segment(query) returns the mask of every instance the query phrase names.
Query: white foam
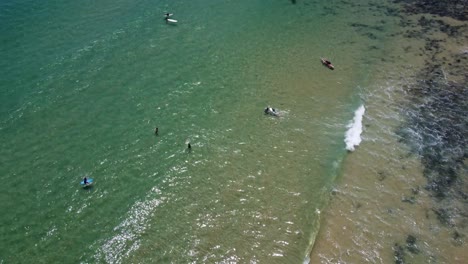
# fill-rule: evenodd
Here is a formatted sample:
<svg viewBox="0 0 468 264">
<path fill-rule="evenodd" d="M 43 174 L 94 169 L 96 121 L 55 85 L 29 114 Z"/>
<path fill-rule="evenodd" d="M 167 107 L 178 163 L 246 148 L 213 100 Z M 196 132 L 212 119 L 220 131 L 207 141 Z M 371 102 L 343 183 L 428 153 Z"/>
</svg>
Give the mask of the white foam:
<svg viewBox="0 0 468 264">
<path fill-rule="evenodd" d="M 347 126 L 348 130 L 346 131 L 345 138 L 346 149 L 349 151 L 353 151 L 355 150 L 355 146 L 357 146 L 361 143 L 362 123 L 362 119 L 365 112 L 365 108 L 362 104 L 355 112 L 355 114 L 353 119 Z"/>
</svg>

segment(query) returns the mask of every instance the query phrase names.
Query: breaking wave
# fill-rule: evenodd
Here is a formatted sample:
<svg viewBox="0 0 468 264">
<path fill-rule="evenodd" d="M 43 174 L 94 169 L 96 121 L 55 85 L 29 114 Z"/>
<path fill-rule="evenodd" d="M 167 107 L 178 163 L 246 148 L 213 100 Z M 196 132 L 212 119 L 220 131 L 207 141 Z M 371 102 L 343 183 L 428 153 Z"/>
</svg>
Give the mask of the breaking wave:
<svg viewBox="0 0 468 264">
<path fill-rule="evenodd" d="M 354 151 L 355 147 L 359 145 L 362 139 L 361 140 L 362 126 L 362 119 L 365 112 L 365 108 L 362 104 L 355 112 L 355 114 L 353 119 L 347 126 L 348 130 L 346 131 L 345 138 L 346 149 L 349 151 Z"/>
</svg>

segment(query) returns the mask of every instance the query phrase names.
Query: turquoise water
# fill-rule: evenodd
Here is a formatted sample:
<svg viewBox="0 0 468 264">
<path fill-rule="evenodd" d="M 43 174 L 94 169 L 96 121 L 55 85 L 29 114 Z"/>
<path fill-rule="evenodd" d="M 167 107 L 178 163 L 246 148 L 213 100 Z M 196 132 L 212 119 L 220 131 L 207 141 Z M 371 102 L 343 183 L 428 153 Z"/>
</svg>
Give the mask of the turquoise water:
<svg viewBox="0 0 468 264">
<path fill-rule="evenodd" d="M 379 45 L 381 39 L 373 40 L 346 29 L 351 18 L 329 12 L 333 4 L 311 1 L 293 5 L 288 1 L 138 1 L 57 1 L 45 3 L 34 1 L 7 1 L 0 4 L 1 58 L 0 174 L 4 183 L 0 188 L 1 210 L 0 263 L 24 263 L 32 259 L 44 263 L 60 262 L 155 263 L 220 262 L 301 263 L 309 253 L 318 229 L 320 215 L 345 153 L 343 139 L 347 124 L 360 104 L 359 87 L 366 82 L 371 68 L 368 58 L 375 55 L 368 45 Z M 332 72 L 319 63 L 320 56 L 329 56 L 338 68 Z M 262 109 L 268 105 L 278 108 L 281 114 L 279 118 L 265 116 Z M 80 188 L 79 183 L 86 174 L 95 179 L 95 185 L 87 189 Z M 170 11 L 179 22 L 175 25 L 164 24 L 163 13 Z M 159 127 L 159 136 L 153 135 L 154 127 Z M 355 60 L 366 61 L 356 68 Z M 190 141 L 192 151 L 185 149 Z"/>
</svg>

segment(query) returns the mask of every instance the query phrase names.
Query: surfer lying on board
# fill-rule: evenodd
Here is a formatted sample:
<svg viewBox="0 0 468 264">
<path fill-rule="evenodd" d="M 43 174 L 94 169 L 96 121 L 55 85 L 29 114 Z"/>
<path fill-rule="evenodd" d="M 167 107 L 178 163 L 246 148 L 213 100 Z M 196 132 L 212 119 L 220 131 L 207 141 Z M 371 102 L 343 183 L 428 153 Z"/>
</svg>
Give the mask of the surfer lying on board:
<svg viewBox="0 0 468 264">
<path fill-rule="evenodd" d="M 84 177 L 83 181 L 84 185 L 87 185 L 88 184 L 88 180 L 87 177 Z"/>
<path fill-rule="evenodd" d="M 321 60 L 322 64 L 332 70 L 334 70 L 334 66 L 332 65 L 331 61 L 325 58 L 321 58 Z"/>
</svg>

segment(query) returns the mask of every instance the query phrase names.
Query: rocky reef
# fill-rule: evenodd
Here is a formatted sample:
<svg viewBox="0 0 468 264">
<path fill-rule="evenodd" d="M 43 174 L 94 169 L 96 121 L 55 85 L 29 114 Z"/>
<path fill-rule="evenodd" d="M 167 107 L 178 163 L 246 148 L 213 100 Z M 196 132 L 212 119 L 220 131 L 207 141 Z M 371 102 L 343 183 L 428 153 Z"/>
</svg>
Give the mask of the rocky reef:
<svg viewBox="0 0 468 264">
<path fill-rule="evenodd" d="M 444 226 L 452 230 L 453 246 L 462 246 L 468 226 L 468 172 L 467 168 L 468 162 L 468 47 L 464 46 L 468 41 L 468 32 L 466 23 L 468 16 L 468 1 L 464 0 L 435 1 L 430 0 L 397 0 L 393 1 L 402 5 L 405 16 L 401 16 L 401 25 L 405 31 L 404 36 L 408 38 L 415 38 L 424 41 L 424 47 L 417 52 L 425 58 L 425 67 L 415 76 L 417 81 L 412 85 L 404 87 L 409 103 L 404 111 L 405 121 L 399 129 L 398 134 L 403 142 L 409 146 L 413 153 L 419 155 L 427 183 L 424 187 L 433 198 L 434 202 L 431 211 L 437 220 Z M 409 235 L 406 241 L 408 246 L 404 247 L 395 242 L 394 251 L 395 263 L 405 263 L 405 253 L 417 254 L 419 250 L 416 245 L 416 237 Z M 411 203 L 415 200 L 406 198 L 401 201 Z M 448 38 L 452 44 L 451 48 L 446 47 Z M 449 18 L 458 23 L 448 23 L 446 18 Z M 454 49 L 454 43 L 460 47 Z M 409 17 L 417 19 L 412 21 Z"/>
<path fill-rule="evenodd" d="M 464 0 L 447 0 L 443 1 L 437 0 L 394 0 L 395 3 L 403 4 L 405 13 L 410 14 L 419 14 L 423 13 L 436 15 L 441 16 L 446 16 L 451 17 L 458 20 L 466 21 L 468 17 L 468 1 Z"/>
</svg>

